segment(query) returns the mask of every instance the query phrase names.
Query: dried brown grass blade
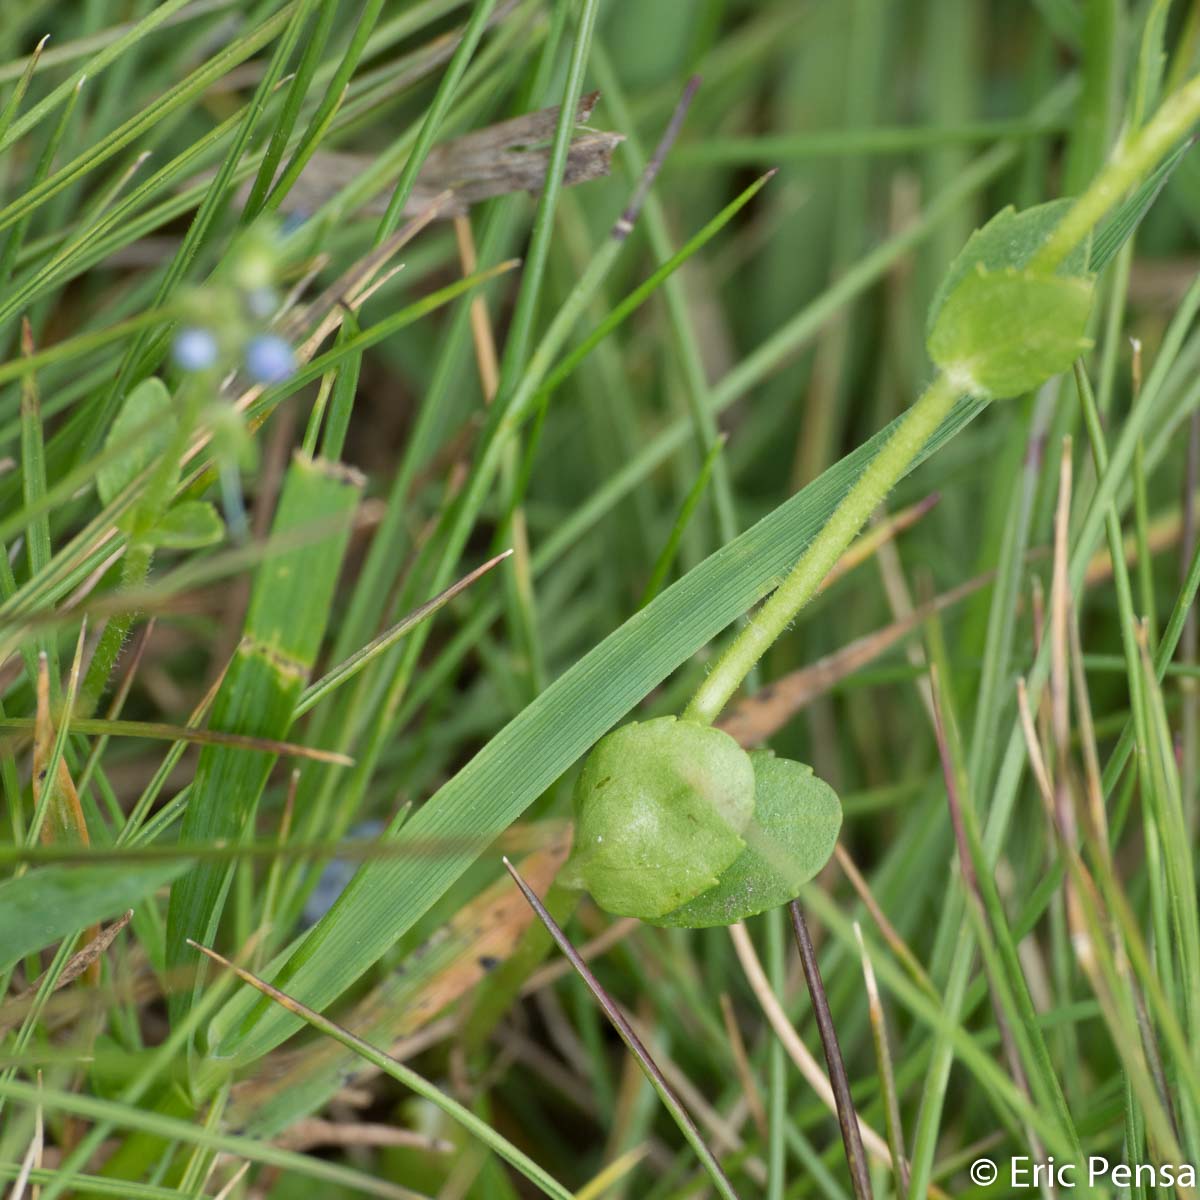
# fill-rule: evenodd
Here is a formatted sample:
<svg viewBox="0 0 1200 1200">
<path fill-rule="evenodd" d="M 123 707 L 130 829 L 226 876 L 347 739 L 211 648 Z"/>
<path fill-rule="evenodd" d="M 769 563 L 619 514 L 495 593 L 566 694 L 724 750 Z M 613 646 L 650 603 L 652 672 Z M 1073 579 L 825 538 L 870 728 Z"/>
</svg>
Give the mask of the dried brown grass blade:
<svg viewBox="0 0 1200 1200">
<path fill-rule="evenodd" d="M 77 733 L 99 736 L 144 738 L 153 740 L 180 741 L 203 745 L 219 745 L 271 753 L 282 756 L 344 766 L 352 766 L 355 760 L 345 754 L 285 741 L 156 722 L 141 722 L 99 719 L 73 720 L 71 729 Z M 16 731 L 34 730 L 35 746 L 35 779 L 41 779 L 37 774 L 39 761 L 44 765 L 50 756 L 47 750 L 39 757 L 38 719 L 5 718 L 0 727 Z M 68 783 L 70 787 L 66 802 L 72 814 L 78 806 L 78 798 L 65 763 L 60 760 L 57 776 L 59 792 L 64 792 Z M 87 845 L 86 829 L 81 839 Z M 6 747 L 0 739 L 0 752 Z M 53 729 L 49 746 L 53 747 Z M 77 819 L 83 820 L 81 808 Z"/>
<path fill-rule="evenodd" d="M 59 975 L 53 990 L 57 991 L 68 985 L 99 961 L 131 919 L 133 914 L 132 908 L 107 927 L 102 929 L 85 945 L 70 958 Z M 29 1003 L 33 1001 L 45 977 L 44 973 L 28 987 L 8 1001 L 0 1012 L 0 1036 L 20 1022 Z"/>
<path fill-rule="evenodd" d="M 543 187 L 549 160 L 550 139 L 558 119 L 559 106 L 554 106 L 482 128 L 434 147 L 424 163 L 404 212 L 419 211 L 433 195 L 446 189 L 453 193 L 453 201 L 444 214 L 456 217 L 483 200 L 520 191 L 536 193 Z M 584 130 L 577 133 L 570 144 L 563 183 L 572 187 L 609 174 L 613 152 L 624 138 L 619 133 Z M 290 195 L 291 201 L 316 165 L 307 207 L 316 208 L 371 161 L 365 156 L 339 154 L 327 161 L 319 151 Z M 587 121 L 600 95 L 596 91 L 581 98 L 576 118 L 580 125 Z M 389 196 L 379 196 L 365 208 L 372 215 L 385 211 Z"/>
<path fill-rule="evenodd" d="M 65 840 L 78 842 L 85 846 L 91 843 L 78 795 L 68 766 L 64 758 L 59 756 L 46 817 L 41 830 L 42 844 L 50 845 Z M 46 779 L 56 740 L 56 732 L 50 712 L 48 663 L 44 653 L 39 656 L 36 692 L 36 716 L 30 724 L 34 731 L 32 791 L 35 806 L 41 803 L 46 786 Z"/>
<path fill-rule="evenodd" d="M 503 194 L 541 191 L 549 161 L 550 140 L 558 118 L 559 106 L 552 106 L 484 127 L 435 146 L 426 157 L 404 210 L 404 216 L 420 215 L 441 192 L 450 193 L 449 203 L 439 207 L 438 218 L 462 216 L 475 204 Z M 370 155 L 317 150 L 278 207 L 282 213 L 310 213 L 322 207 L 375 161 Z M 564 177 L 565 186 L 573 186 L 610 174 L 613 151 L 625 139 L 620 133 L 580 129 L 569 147 Z M 371 216 L 383 215 L 390 201 L 390 192 L 384 192 L 364 204 L 359 212 Z M 580 97 L 576 123 L 585 124 L 599 99 L 599 91 Z M 192 177 L 185 186 L 191 186 L 213 176 L 211 172 Z M 249 193 L 249 183 L 240 193 L 243 202 Z"/>
</svg>

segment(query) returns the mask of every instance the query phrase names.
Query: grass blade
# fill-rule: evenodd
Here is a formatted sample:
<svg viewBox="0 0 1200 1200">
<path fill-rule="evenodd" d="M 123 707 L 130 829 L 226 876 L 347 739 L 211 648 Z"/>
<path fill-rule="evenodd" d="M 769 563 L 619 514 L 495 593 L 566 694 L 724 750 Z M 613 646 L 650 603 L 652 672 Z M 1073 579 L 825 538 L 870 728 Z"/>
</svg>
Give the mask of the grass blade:
<svg viewBox="0 0 1200 1200">
<path fill-rule="evenodd" d="M 44 867 L 0 883 L 0 910 L 5 916 L 0 925 L 0 970 L 4 970 L 28 954 L 34 953 L 99 921 L 118 916 L 178 876 L 189 866 L 187 860 L 134 866 L 82 864 Z"/>
<path fill-rule="evenodd" d="M 446 1095 L 412 1070 L 329 1019 L 300 1004 L 292 998 L 212 950 L 187 938 L 187 944 L 233 972 L 242 980 L 319 1031 L 351 1049 L 362 1058 L 435 1105 L 519 1171 L 545 1194 L 557 1200 L 571 1200 L 571 1194 L 534 1162 L 473 1113 Z"/>
<path fill-rule="evenodd" d="M 655 1091 L 706 1169 L 718 1194 L 728 1200 L 737 1200 L 737 1196 L 720 1165 L 709 1149 L 695 1124 L 673 1091 L 652 1057 L 618 1007 L 601 986 L 594 975 L 533 891 L 529 887 L 510 861 L 506 857 L 503 864 L 555 942 L 585 983 L 651 1083 Z"/>
<path fill-rule="evenodd" d="M 286 733 L 326 629 L 352 516 L 358 504 L 363 482 L 356 473 L 322 462 L 297 457 L 289 471 L 272 531 L 282 533 L 325 521 L 336 522 L 327 536 L 269 559 L 260 570 L 251 597 L 240 644 L 215 700 L 211 720 L 215 728 L 256 737 L 282 738 Z M 251 830 L 259 797 L 274 762 L 274 755 L 262 751 L 242 752 L 225 747 L 207 747 L 201 755 L 180 834 L 184 842 L 209 842 L 220 839 L 240 840 Z M 167 925 L 167 966 L 180 965 L 187 960 L 186 940 L 197 932 L 210 940 L 219 919 L 231 877 L 230 868 L 220 864 L 199 865 L 173 887 Z M 186 1013 L 195 990 L 172 997 L 172 1018 L 177 1024 Z"/>
</svg>

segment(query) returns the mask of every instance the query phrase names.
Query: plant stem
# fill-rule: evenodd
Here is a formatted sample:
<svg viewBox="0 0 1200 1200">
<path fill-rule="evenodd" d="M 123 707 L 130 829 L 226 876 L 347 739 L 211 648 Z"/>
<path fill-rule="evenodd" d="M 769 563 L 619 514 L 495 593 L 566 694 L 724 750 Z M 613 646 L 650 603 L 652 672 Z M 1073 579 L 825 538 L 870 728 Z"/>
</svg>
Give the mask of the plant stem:
<svg viewBox="0 0 1200 1200">
<path fill-rule="evenodd" d="M 1036 271 L 1052 271 L 1064 260 L 1074 247 L 1084 240 L 1113 205 L 1132 187 L 1140 183 L 1187 133 L 1200 117 L 1200 74 L 1161 104 L 1153 118 L 1131 138 L 1120 146 L 1114 156 L 1073 205 L 1029 264 L 1030 269 Z"/>
<path fill-rule="evenodd" d="M 873 1200 L 873 1191 L 860 1126 L 815 951 L 807 925 L 797 901 L 789 902 L 788 908 L 826 1060 L 830 1082 L 834 1092 L 838 1118 L 856 1200 Z"/>
<path fill-rule="evenodd" d="M 816 538 L 810 543 L 790 573 L 723 654 L 684 710 L 684 719 L 711 724 L 757 662 L 817 591 L 823 580 L 871 514 L 891 490 L 950 411 L 962 390 L 953 380 L 943 373 L 935 378 L 909 410 L 886 443 L 844 497 Z"/>
</svg>

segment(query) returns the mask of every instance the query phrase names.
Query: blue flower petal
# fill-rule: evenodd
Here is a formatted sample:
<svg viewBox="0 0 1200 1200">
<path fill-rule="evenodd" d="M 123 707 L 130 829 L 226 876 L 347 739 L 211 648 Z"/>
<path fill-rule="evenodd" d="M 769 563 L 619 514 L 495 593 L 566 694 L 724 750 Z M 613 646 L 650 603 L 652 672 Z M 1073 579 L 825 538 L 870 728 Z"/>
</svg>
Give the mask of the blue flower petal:
<svg viewBox="0 0 1200 1200">
<path fill-rule="evenodd" d="M 216 364 L 219 352 L 217 341 L 212 333 L 202 327 L 189 327 L 180 330 L 175 337 L 172 346 L 172 356 L 175 363 L 183 370 L 193 372 L 210 369 Z"/>
<path fill-rule="evenodd" d="M 267 384 L 279 382 L 292 374 L 296 365 L 294 351 L 288 342 L 277 335 L 267 334 L 253 338 L 246 346 L 245 365 L 248 373 L 256 382 Z"/>
</svg>

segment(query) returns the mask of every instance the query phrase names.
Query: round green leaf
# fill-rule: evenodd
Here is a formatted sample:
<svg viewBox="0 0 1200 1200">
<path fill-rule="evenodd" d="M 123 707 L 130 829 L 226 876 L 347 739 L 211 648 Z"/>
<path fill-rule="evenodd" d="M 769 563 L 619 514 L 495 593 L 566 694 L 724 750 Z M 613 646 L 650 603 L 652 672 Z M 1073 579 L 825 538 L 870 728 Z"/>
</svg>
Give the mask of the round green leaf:
<svg viewBox="0 0 1200 1200">
<path fill-rule="evenodd" d="M 157 546 L 176 549 L 192 549 L 205 547 L 220 542 L 224 535 L 224 524 L 215 507 L 207 501 L 191 500 L 177 504 L 167 511 L 151 532 L 148 540 Z"/>
<path fill-rule="evenodd" d="M 669 912 L 715 885 L 720 875 L 745 848 L 741 835 L 754 813 L 755 776 L 750 757 L 728 734 L 710 727 L 669 717 L 624 726 L 600 740 L 585 762 L 575 790 L 576 822 L 574 852 L 561 877 L 569 885 L 586 887 L 600 907 L 613 914 L 652 919 Z"/>
<path fill-rule="evenodd" d="M 143 381 L 127 395 L 105 439 L 104 447 L 107 452 L 120 447 L 122 451 L 97 472 L 97 488 L 102 502 L 107 505 L 124 489 L 127 484 L 149 466 L 164 450 L 174 434 L 176 422 L 169 391 L 160 379 L 152 377 Z"/>
<path fill-rule="evenodd" d="M 1064 198 L 1019 211 L 1010 206 L 1003 209 L 973 233 L 947 270 L 930 305 L 927 321 L 927 334 L 931 333 L 947 299 L 966 276 L 982 267 L 986 271 L 998 271 L 1007 268 L 1024 269 L 1072 205 L 1072 199 Z M 1090 238 L 1079 244 L 1055 273 L 1064 276 L 1083 276 L 1087 274 Z"/>
<path fill-rule="evenodd" d="M 791 901 L 799 895 L 800 887 L 819 872 L 831 857 L 841 825 L 842 813 L 839 797 L 827 783 L 815 776 L 810 766 L 775 756 L 769 751 L 758 751 L 750 755 L 756 781 L 754 818 L 743 834 L 747 848 L 721 876 L 717 885 L 679 908 L 651 922 L 657 925 L 694 928 L 728 925 Z"/>
<path fill-rule="evenodd" d="M 1094 293 L 1093 278 L 1044 274 L 1011 268 L 991 272 L 979 265 L 959 282 L 941 307 L 928 340 L 928 351 L 935 364 L 969 393 L 996 399 L 1022 395 L 1067 369 L 1092 344 L 1085 335 Z"/>
</svg>

